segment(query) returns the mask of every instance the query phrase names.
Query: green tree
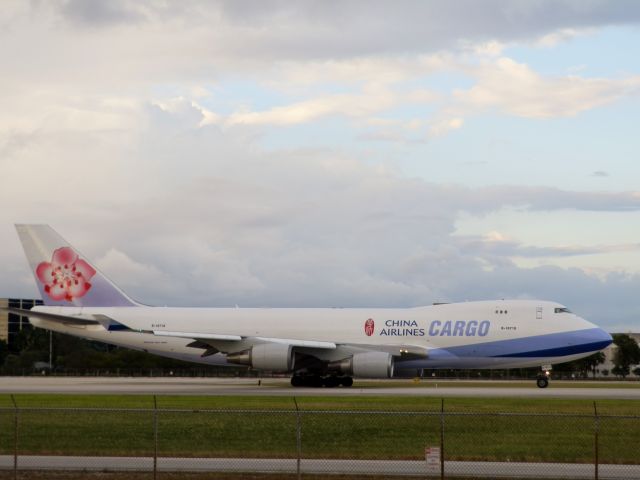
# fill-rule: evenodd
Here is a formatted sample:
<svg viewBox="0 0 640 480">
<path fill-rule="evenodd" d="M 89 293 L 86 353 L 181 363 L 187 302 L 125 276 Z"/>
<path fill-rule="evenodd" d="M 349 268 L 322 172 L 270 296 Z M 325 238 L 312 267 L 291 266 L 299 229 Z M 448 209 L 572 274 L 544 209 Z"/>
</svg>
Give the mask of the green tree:
<svg viewBox="0 0 640 480">
<path fill-rule="evenodd" d="M 626 378 L 626 377 L 630 372 L 630 370 L 628 366 L 624 366 L 620 365 L 621 366 L 614 366 L 611 371 L 613 374 L 624 379 Z"/>
<path fill-rule="evenodd" d="M 605 359 L 604 352 L 600 351 L 586 357 L 554 366 L 554 370 L 571 373 L 579 372 L 581 376 L 586 377 L 590 371 L 595 379 L 597 365 L 604 363 Z"/>
<path fill-rule="evenodd" d="M 597 366 L 604 363 L 606 359 L 605 355 L 603 351 L 599 351 L 591 355 L 580 360 L 580 361 L 584 366 L 585 370 L 590 371 L 595 380 L 596 374 Z"/>
<path fill-rule="evenodd" d="M 49 331 L 39 328 L 35 328 L 28 326 L 30 327 L 23 328 L 18 332 L 12 340 L 12 353 L 18 353 L 29 350 L 48 350 L 49 338 Z"/>
<path fill-rule="evenodd" d="M 613 358 L 613 363 L 615 366 L 612 370 L 613 373 L 624 378 L 629 374 L 631 365 L 634 365 L 640 363 L 640 347 L 636 341 L 627 334 L 613 334 L 613 343 L 617 346 Z"/>
</svg>

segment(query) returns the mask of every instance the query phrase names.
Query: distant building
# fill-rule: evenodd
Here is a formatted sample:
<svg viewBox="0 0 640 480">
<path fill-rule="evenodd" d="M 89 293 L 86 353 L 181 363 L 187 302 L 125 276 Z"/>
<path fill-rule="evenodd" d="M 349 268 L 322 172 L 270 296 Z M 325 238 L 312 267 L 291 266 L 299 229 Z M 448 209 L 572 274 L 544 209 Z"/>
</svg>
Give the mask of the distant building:
<svg viewBox="0 0 640 480">
<path fill-rule="evenodd" d="M 597 367 L 597 376 L 602 377 L 610 377 L 615 376 L 610 372 L 614 367 L 613 361 L 613 357 L 616 349 L 617 349 L 616 345 L 612 343 L 603 351 L 605 355 L 605 362 Z M 626 333 L 638 343 L 640 343 L 640 333 Z M 605 370 L 609 375 L 604 375 Z M 632 366 L 631 369 L 632 370 L 637 366 Z M 633 376 L 632 372 L 629 376 Z"/>
<path fill-rule="evenodd" d="M 5 340 L 11 347 L 12 342 L 17 334 L 24 328 L 33 328 L 26 317 L 4 311 L 0 311 L 0 340 Z M 11 307 L 25 309 L 30 309 L 35 305 L 41 305 L 43 304 L 42 300 L 35 299 L 0 298 L 0 306 L 7 307 Z"/>
</svg>

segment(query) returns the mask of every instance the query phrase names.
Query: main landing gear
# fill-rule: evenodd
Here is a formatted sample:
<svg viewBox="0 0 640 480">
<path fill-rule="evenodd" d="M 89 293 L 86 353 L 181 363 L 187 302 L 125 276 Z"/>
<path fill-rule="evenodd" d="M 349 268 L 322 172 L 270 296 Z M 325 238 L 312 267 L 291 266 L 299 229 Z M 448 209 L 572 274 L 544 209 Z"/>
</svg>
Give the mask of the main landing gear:
<svg viewBox="0 0 640 480">
<path fill-rule="evenodd" d="M 318 375 L 294 375 L 291 379 L 291 385 L 294 387 L 312 387 L 319 388 L 321 387 L 332 388 L 340 386 L 346 387 L 350 387 L 353 385 L 353 381 L 352 377 L 346 376 L 341 377 L 335 376 L 330 376 L 322 377 Z"/>
</svg>

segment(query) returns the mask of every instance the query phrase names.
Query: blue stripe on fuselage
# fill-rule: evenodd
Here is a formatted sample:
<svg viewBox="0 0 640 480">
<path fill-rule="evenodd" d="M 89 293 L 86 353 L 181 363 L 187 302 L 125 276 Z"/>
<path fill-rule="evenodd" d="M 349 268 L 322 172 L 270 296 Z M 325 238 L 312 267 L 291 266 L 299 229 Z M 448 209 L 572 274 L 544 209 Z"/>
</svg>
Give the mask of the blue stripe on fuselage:
<svg viewBox="0 0 640 480">
<path fill-rule="evenodd" d="M 597 327 L 592 329 L 557 333 L 513 339 L 457 346 L 436 350 L 458 357 L 494 357 L 498 358 L 511 357 L 515 358 L 538 357 L 553 357 L 566 356 L 604 349 L 611 343 L 611 338 L 607 333 Z M 441 357 L 436 353 L 435 357 Z"/>
<path fill-rule="evenodd" d="M 599 351 L 607 347 L 612 342 L 606 341 L 600 341 L 598 342 L 553 348 L 542 350 L 530 351 L 513 354 L 497 355 L 496 358 L 503 357 L 517 358 L 536 357 L 557 357 L 573 355 L 582 353 Z"/>
</svg>

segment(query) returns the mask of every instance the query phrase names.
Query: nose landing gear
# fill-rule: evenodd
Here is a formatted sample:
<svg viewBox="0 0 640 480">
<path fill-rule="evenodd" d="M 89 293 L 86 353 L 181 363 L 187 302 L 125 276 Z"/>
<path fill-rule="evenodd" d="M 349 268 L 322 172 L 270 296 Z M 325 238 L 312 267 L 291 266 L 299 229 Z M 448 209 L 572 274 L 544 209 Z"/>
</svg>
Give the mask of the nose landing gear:
<svg viewBox="0 0 640 480">
<path fill-rule="evenodd" d="M 540 388 L 545 388 L 548 386 L 549 382 L 548 378 L 546 375 L 542 374 L 543 375 L 539 375 L 536 380 L 536 385 Z"/>
<path fill-rule="evenodd" d="M 548 387 L 549 383 L 550 373 L 551 369 L 551 365 L 545 365 L 541 367 L 543 371 L 539 373 L 537 377 L 536 382 L 537 387 L 541 388 L 545 388 Z"/>
</svg>

